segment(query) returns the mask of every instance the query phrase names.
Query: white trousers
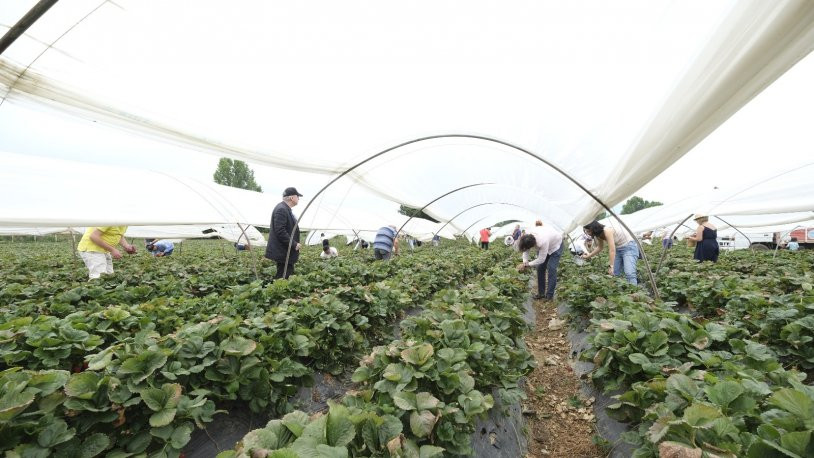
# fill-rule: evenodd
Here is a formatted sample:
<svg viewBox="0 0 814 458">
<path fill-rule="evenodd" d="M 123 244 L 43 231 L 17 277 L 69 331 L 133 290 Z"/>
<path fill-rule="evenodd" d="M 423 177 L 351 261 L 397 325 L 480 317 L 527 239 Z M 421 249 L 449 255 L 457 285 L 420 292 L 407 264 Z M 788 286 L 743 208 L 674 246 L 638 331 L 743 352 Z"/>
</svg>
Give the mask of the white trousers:
<svg viewBox="0 0 814 458">
<path fill-rule="evenodd" d="M 106 252 L 105 253 L 88 251 L 80 251 L 79 254 L 89 271 L 89 279 L 99 278 L 101 274 L 105 273 L 109 274 L 113 274 L 113 267 L 112 256 Z"/>
</svg>

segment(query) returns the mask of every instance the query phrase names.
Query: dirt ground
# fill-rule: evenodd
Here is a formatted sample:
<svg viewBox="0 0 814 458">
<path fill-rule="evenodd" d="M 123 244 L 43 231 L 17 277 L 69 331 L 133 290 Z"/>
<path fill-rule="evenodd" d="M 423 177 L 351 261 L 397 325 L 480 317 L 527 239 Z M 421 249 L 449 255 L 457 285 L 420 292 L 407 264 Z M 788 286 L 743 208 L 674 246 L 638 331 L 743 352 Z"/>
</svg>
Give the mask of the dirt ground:
<svg viewBox="0 0 814 458">
<path fill-rule="evenodd" d="M 536 300 L 534 304 L 537 319 L 536 329 L 527 336 L 526 342 L 539 365 L 528 377 L 526 389 L 528 398 L 524 405 L 524 416 L 529 434 L 529 449 L 526 458 L 551 457 L 575 458 L 580 457 L 606 457 L 605 453 L 592 441 L 596 434 L 592 407 L 593 399 L 584 399 L 579 392 L 579 382 L 572 369 L 569 361 L 570 345 L 566 337 L 568 322 L 559 323 L 555 302 Z"/>
</svg>

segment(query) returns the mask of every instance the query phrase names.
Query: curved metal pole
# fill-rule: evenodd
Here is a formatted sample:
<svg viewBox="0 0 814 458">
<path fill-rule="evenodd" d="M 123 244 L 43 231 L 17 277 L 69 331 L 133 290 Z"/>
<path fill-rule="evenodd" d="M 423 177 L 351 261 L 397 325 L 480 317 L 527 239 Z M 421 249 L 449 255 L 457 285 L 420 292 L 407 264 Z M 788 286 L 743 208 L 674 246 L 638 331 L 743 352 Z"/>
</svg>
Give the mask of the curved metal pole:
<svg viewBox="0 0 814 458">
<path fill-rule="evenodd" d="M 477 220 L 469 226 L 463 231 L 462 235 L 465 235 L 466 231 L 468 231 L 471 227 L 487 218 L 489 216 L 487 215 Z"/>
<path fill-rule="evenodd" d="M 334 183 L 360 166 L 376 158 L 396 149 L 415 143 L 429 140 L 451 138 L 466 138 L 486 141 L 506 146 L 523 153 L 549 166 L 582 190 L 617 220 L 630 235 L 637 245 L 644 261 L 655 298 L 659 299 L 658 289 L 648 259 L 638 239 L 632 231 L 619 217 L 614 211 L 586 187 L 555 164 L 523 148 L 505 141 L 479 135 L 467 134 L 442 134 L 422 137 L 404 142 L 381 151 L 366 158 L 350 167 L 333 179 L 317 192 L 301 214 L 300 219 L 302 218 L 318 196 Z M 286 274 L 292 246 L 294 232 L 292 231 L 289 241 L 284 269 L 283 278 Z M 299 221 L 294 226 L 298 227 Z"/>
<path fill-rule="evenodd" d="M 752 243 L 748 236 L 747 236 L 742 232 L 735 226 L 719 217 L 720 216 L 713 216 L 716 218 L 720 220 L 734 229 L 739 233 L 744 236 L 749 244 L 751 250 L 751 245 Z"/>
<path fill-rule="evenodd" d="M 240 223 L 236 223 L 241 230 L 241 235 L 238 239 L 238 246 L 241 237 L 245 237 L 247 241 L 246 245 L 251 252 L 251 243 L 245 231 L 248 226 L 248 224 L 245 229 Z M 252 260 L 252 265 L 256 280 L 259 280 L 259 276 L 257 268 L 257 261 L 254 254 L 249 256 Z M 239 253 L 236 246 L 236 253 L 239 257 Z"/>
<path fill-rule="evenodd" d="M 445 193 L 429 202 L 407 219 L 402 225 L 396 232 L 394 236 L 394 239 L 398 237 L 399 234 L 406 225 L 414 218 L 416 214 L 423 212 L 428 206 L 444 197 L 461 190 L 466 189 L 471 187 L 487 185 L 492 183 L 476 183 L 474 184 L 466 185 Z"/>
<path fill-rule="evenodd" d="M 655 274 L 657 276 L 659 275 L 660 269 L 666 257 L 668 250 L 663 246 L 662 254 L 658 265 Z M 678 228 L 682 226 L 687 220 L 693 216 L 692 212 L 691 214 L 686 217 L 686 218 L 676 225 L 676 226 L 669 236 L 671 241 L 673 237 L 676 232 L 677 232 Z"/>
<path fill-rule="evenodd" d="M 504 202 L 487 202 L 472 206 L 460 212 L 451 218 L 443 225 L 432 235 L 436 235 L 455 219 L 462 214 L 470 210 L 481 206 L 488 205 L 508 205 L 529 210 L 524 207 L 515 204 Z M 485 216 L 474 223 L 479 222 L 489 216 Z M 463 231 L 464 233 L 473 226 L 471 225 Z"/>
<path fill-rule="evenodd" d="M 41 0 L 36 4 L 13 26 L 0 39 L 0 56 L 4 51 L 46 12 L 59 0 Z"/>
</svg>

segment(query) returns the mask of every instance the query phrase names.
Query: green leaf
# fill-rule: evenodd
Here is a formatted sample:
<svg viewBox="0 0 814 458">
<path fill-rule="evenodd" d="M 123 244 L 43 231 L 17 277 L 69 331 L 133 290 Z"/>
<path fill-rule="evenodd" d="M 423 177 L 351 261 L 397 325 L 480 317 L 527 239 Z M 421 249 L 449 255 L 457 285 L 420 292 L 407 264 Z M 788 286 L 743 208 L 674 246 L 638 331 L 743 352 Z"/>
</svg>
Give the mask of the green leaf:
<svg viewBox="0 0 814 458">
<path fill-rule="evenodd" d="M 117 374 L 120 378 L 124 379 L 126 375 L 133 375 L 132 379 L 134 383 L 140 383 L 148 377 L 157 369 L 163 366 L 167 360 L 167 355 L 161 352 L 148 350 L 126 359 L 119 368 Z"/>
<path fill-rule="evenodd" d="M 150 434 L 163 440 L 168 441 L 174 430 L 174 428 L 170 425 L 160 427 L 155 427 L 150 430 Z"/>
<path fill-rule="evenodd" d="M 711 426 L 714 420 L 722 416 L 721 412 L 716 408 L 705 404 L 695 403 L 685 409 L 683 417 L 688 424 L 694 427 L 705 428 Z"/>
<path fill-rule="evenodd" d="M 88 370 L 97 371 L 105 369 L 110 363 L 114 354 L 116 348 L 115 346 L 111 346 L 98 353 L 88 356 L 85 358 L 88 363 Z"/>
<path fill-rule="evenodd" d="M 334 447 L 324 444 L 318 444 L 315 448 L 319 458 L 348 458 L 348 451 L 346 447 Z"/>
<path fill-rule="evenodd" d="M 720 407 L 725 408 L 733 401 L 744 392 L 744 389 L 739 382 L 732 381 L 725 381 L 712 385 L 708 385 L 705 387 L 705 391 L 709 400 Z"/>
<path fill-rule="evenodd" d="M 35 399 L 35 390 L 23 390 L 25 386 L 20 386 L 18 389 L 9 391 L 5 393 L 0 398 L 0 421 L 8 421 L 26 409 Z"/>
<path fill-rule="evenodd" d="M 400 392 L 393 393 L 393 402 L 398 408 L 406 411 L 415 410 L 417 405 L 416 396 L 413 392 Z"/>
<path fill-rule="evenodd" d="M 712 322 L 708 322 L 705 326 L 705 330 L 709 333 L 710 338 L 714 341 L 724 341 L 727 335 L 726 328 L 720 324 Z"/>
<path fill-rule="evenodd" d="M 91 371 L 87 371 L 71 375 L 65 387 L 65 392 L 68 396 L 75 397 L 82 399 L 91 399 L 96 392 L 102 377 L 96 373 Z"/>
<path fill-rule="evenodd" d="M 769 403 L 785 410 L 805 421 L 809 421 L 814 420 L 814 401 L 803 392 L 789 388 L 782 388 L 774 393 L 769 399 Z"/>
<path fill-rule="evenodd" d="M 66 422 L 60 419 L 56 419 L 42 430 L 37 437 L 37 442 L 41 447 L 50 448 L 67 441 L 73 438 L 75 434 L 75 430 L 73 428 L 69 428 Z"/>
<path fill-rule="evenodd" d="M 125 446 L 125 450 L 131 454 L 137 454 L 143 452 L 149 446 L 152 441 L 151 435 L 148 432 L 144 431 L 133 436 L 126 444 Z"/>
<path fill-rule="evenodd" d="M 237 356 L 246 356 L 253 352 L 257 348 L 257 343 L 249 339 L 244 338 L 240 336 L 231 336 L 230 338 L 220 343 L 220 347 L 226 355 Z"/>
<path fill-rule="evenodd" d="M 697 384 L 687 376 L 683 374 L 672 374 L 667 380 L 666 386 L 668 391 L 671 391 L 681 395 L 687 399 L 694 399 L 699 390 Z"/>
<path fill-rule="evenodd" d="M 430 393 L 426 392 L 421 392 L 416 394 L 415 398 L 416 402 L 416 408 L 419 410 L 429 410 L 436 409 L 438 406 L 440 401 L 436 398 Z"/>
<path fill-rule="evenodd" d="M 474 378 L 464 371 L 459 371 L 458 374 L 460 382 L 461 393 L 468 393 L 474 389 L 475 383 Z"/>
<path fill-rule="evenodd" d="M 92 458 L 100 454 L 110 445 L 110 440 L 107 435 L 100 433 L 94 433 L 88 437 L 83 441 L 80 453 L 80 458 Z"/>
<path fill-rule="evenodd" d="M 159 427 L 168 425 L 172 422 L 175 417 L 176 413 L 176 409 L 174 408 L 159 411 L 150 416 L 149 424 L 154 427 Z"/>
<path fill-rule="evenodd" d="M 40 396 L 46 396 L 63 387 L 70 377 L 70 373 L 68 371 L 60 370 L 46 370 L 33 374 L 28 383 L 28 387 L 36 389 L 40 391 Z"/>
<path fill-rule="evenodd" d="M 282 424 L 292 432 L 296 437 L 300 437 L 302 435 L 306 425 L 308 424 L 308 415 L 301 411 L 295 411 L 285 415 L 282 419 Z"/>
<path fill-rule="evenodd" d="M 273 432 L 266 429 L 256 429 L 246 434 L 243 439 L 243 447 L 246 450 L 261 449 L 273 450 L 278 448 L 279 441 L 277 435 Z"/>
<path fill-rule="evenodd" d="M 326 424 L 326 438 L 329 445 L 338 446 L 344 446 L 351 442 L 355 436 L 355 427 L 349 418 L 349 413 L 347 408 L 339 404 L 335 404 L 331 403 Z"/>
<path fill-rule="evenodd" d="M 410 424 L 411 430 L 416 437 L 428 437 L 430 434 L 437 420 L 436 416 L 430 411 L 425 410 L 423 411 L 413 411 L 410 416 Z"/>
<path fill-rule="evenodd" d="M 188 423 L 185 423 L 175 428 L 170 438 L 171 439 L 170 443 L 173 448 L 180 450 L 189 442 L 193 428 L 192 424 Z"/>
<path fill-rule="evenodd" d="M 303 458 L 299 454 L 288 448 L 276 450 L 270 452 L 267 458 Z"/>
<path fill-rule="evenodd" d="M 176 407 L 181 397 L 182 388 L 180 384 L 163 384 L 161 389 L 151 388 L 146 388 L 140 392 L 140 396 L 151 410 L 156 411 L 167 409 L 172 409 Z"/>
<path fill-rule="evenodd" d="M 419 458 L 432 458 L 439 457 L 443 456 L 445 449 L 440 447 L 429 445 L 421 445 L 419 452 Z"/>
<path fill-rule="evenodd" d="M 430 357 L 435 353 L 432 345 L 428 343 L 425 343 L 420 345 L 414 346 L 404 350 L 401 353 L 401 357 L 405 362 L 419 366 L 425 364 Z"/>
<path fill-rule="evenodd" d="M 351 379 L 355 383 L 360 383 L 368 380 L 371 376 L 371 372 L 369 367 L 365 366 L 359 366 L 355 371 Z"/>
<path fill-rule="evenodd" d="M 785 448 L 801 456 L 807 456 L 809 452 L 808 451 L 809 445 L 811 441 L 811 437 L 812 431 L 802 431 L 786 433 L 781 438 L 781 445 Z"/>
<path fill-rule="evenodd" d="M 641 353 L 633 353 L 628 356 L 629 360 L 635 364 L 640 365 L 638 366 L 643 366 L 651 363 L 648 357 L 645 355 Z"/>
</svg>

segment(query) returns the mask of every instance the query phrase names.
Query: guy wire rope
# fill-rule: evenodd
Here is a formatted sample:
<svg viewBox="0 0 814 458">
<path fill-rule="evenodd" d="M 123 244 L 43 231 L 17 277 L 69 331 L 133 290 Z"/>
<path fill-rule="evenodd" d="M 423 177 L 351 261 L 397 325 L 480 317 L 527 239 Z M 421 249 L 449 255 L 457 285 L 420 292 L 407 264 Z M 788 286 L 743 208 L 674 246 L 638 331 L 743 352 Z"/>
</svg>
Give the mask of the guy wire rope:
<svg viewBox="0 0 814 458">
<path fill-rule="evenodd" d="M 424 141 L 448 138 L 467 138 L 491 142 L 503 145 L 521 152 L 549 166 L 578 187 L 600 205 L 622 225 L 636 243 L 645 265 L 655 299 L 659 299 L 658 289 L 649 262 L 641 244 L 636 236 L 614 211 L 582 184 L 563 170 L 549 161 L 523 148 L 505 141 L 485 136 L 470 134 L 442 134 L 440 135 L 426 136 L 404 142 L 383 150 L 364 159 L 350 167 L 334 178 L 316 193 L 306 206 L 295 225 L 297 228 L 300 220 L 316 198 L 335 182 L 360 166 L 374 159 L 404 146 Z M 283 278 L 287 273 L 287 268 L 293 242 L 293 230 L 288 240 L 289 241 L 284 268 Z"/>
</svg>

